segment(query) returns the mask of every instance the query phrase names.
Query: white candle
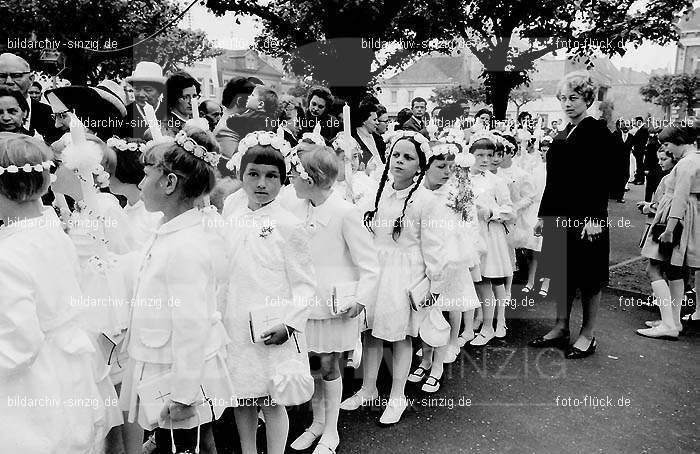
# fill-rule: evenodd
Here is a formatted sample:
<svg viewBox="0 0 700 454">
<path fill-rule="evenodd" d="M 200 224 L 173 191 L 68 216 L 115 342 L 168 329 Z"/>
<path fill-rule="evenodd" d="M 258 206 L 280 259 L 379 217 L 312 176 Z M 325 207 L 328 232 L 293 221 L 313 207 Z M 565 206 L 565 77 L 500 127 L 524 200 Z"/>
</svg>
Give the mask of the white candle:
<svg viewBox="0 0 700 454">
<path fill-rule="evenodd" d="M 351 128 L 350 117 L 350 108 L 349 106 L 346 102 L 342 109 L 343 129 L 347 139 L 351 136 L 351 131 L 350 126 Z"/>
<path fill-rule="evenodd" d="M 163 136 L 160 129 L 159 123 L 156 117 L 155 112 L 152 106 L 147 102 L 144 107 L 144 112 L 153 140 L 162 140 Z"/>
<path fill-rule="evenodd" d="M 77 159 L 79 168 L 75 169 L 78 173 L 83 197 L 83 201 L 89 209 L 94 210 L 97 205 L 97 201 L 94 178 L 91 168 L 86 167 L 91 166 L 90 159 L 87 155 L 90 152 L 84 149 L 90 145 L 86 137 L 86 129 L 83 123 L 74 114 L 69 113 L 71 119 L 70 124 L 70 132 L 72 141 L 73 153 L 85 154 Z"/>
<path fill-rule="evenodd" d="M 313 134 L 320 135 L 321 133 L 321 127 L 320 120 L 317 120 L 316 124 L 313 130 Z"/>
<path fill-rule="evenodd" d="M 199 116 L 198 107 L 198 103 L 197 98 L 193 97 L 191 98 L 192 118 L 195 119 L 201 118 Z"/>
</svg>

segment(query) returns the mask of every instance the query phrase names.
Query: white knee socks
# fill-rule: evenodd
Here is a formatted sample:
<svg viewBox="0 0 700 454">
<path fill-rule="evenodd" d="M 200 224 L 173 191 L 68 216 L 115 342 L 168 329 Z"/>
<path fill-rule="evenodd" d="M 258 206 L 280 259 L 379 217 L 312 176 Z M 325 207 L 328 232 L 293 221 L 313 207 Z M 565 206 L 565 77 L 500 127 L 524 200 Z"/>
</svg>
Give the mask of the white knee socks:
<svg viewBox="0 0 700 454">
<path fill-rule="evenodd" d="M 662 279 L 651 282 L 653 292 L 657 297 L 662 323 L 669 329 L 676 329 L 676 325 L 673 321 L 673 316 L 671 304 L 671 293 L 668 285 L 665 280 Z"/>
<path fill-rule="evenodd" d="M 325 424 L 320 442 L 334 450 L 339 444 L 339 436 L 337 428 L 340 405 L 342 394 L 342 377 L 337 378 L 329 381 L 323 380 L 323 393 L 324 397 L 323 402 L 325 417 Z"/>
</svg>

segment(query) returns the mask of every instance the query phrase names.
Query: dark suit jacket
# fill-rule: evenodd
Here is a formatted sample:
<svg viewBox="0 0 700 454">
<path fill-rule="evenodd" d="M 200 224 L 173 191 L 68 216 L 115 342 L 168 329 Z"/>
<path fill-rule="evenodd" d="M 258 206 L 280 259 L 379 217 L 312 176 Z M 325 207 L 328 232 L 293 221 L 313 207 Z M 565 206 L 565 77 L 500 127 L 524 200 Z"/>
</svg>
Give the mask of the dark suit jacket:
<svg viewBox="0 0 700 454">
<path fill-rule="evenodd" d="M 52 114 L 52 110 L 50 106 L 34 100 L 31 100 L 30 108 L 31 118 L 29 128 L 29 135 L 34 135 L 34 132 L 41 134 L 47 143 L 52 143 L 57 140 L 62 136 L 62 132 L 58 129 L 55 128 L 55 122 L 51 115 Z"/>
<path fill-rule="evenodd" d="M 545 188 L 539 210 L 539 217 L 565 217 L 581 220 L 588 218 L 599 220 L 607 220 L 608 187 L 606 183 L 609 179 L 606 162 L 614 146 L 611 134 L 606 126 L 592 117 L 588 117 L 583 119 L 567 139 L 568 129 L 559 132 L 555 137 L 548 152 L 546 165 L 547 173 Z"/>
<path fill-rule="evenodd" d="M 419 132 L 427 137 L 429 136 L 426 126 L 425 121 L 420 121 L 415 118 L 415 116 L 413 116 L 401 126 L 401 130 L 406 130 Z"/>
<path fill-rule="evenodd" d="M 370 150 L 357 133 L 357 129 L 352 129 L 352 137 L 357 141 L 360 146 L 362 150 L 361 162 L 366 165 L 373 156 L 372 152 Z M 380 135 L 373 133 L 372 136 L 374 140 L 376 148 L 379 153 L 382 163 L 386 163 L 386 145 Z"/>
<path fill-rule="evenodd" d="M 119 135 L 121 138 L 125 138 L 129 137 L 143 139 L 144 133 L 148 130 L 148 126 L 145 120 L 137 109 L 136 103 L 132 102 L 126 106 L 127 113 L 122 126 L 119 130 Z M 166 120 L 167 115 L 165 102 L 161 102 L 155 113 L 156 114 L 156 118 L 162 122 Z"/>
<path fill-rule="evenodd" d="M 649 139 L 649 132 L 647 126 L 641 126 L 634 136 L 633 145 L 633 153 L 638 156 L 642 156 L 644 154 L 648 139 Z"/>
</svg>

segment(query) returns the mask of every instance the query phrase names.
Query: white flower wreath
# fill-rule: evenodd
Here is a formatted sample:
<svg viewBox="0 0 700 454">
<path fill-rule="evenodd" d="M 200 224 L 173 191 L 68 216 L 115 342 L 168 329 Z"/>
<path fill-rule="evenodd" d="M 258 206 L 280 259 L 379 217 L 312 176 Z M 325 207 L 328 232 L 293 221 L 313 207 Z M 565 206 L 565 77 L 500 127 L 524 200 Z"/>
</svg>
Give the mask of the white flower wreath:
<svg viewBox="0 0 700 454">
<path fill-rule="evenodd" d="M 311 181 L 311 178 L 304 168 L 302 163 L 296 151 L 290 153 L 289 159 L 284 161 L 288 161 L 287 167 L 289 171 L 292 168 L 298 172 L 300 178 Z"/>
<path fill-rule="evenodd" d="M 183 129 L 176 134 L 175 138 L 167 136 L 157 140 L 151 140 L 141 147 L 141 151 L 144 153 L 156 145 L 166 143 L 175 143 L 187 152 L 204 161 L 213 167 L 217 166 L 221 157 L 221 154 L 214 152 L 209 152 L 204 146 L 200 145 L 190 137 L 187 134 Z"/>
<path fill-rule="evenodd" d="M 479 129 L 470 136 L 468 147 L 471 148 L 475 142 L 479 140 L 486 139 L 490 141 L 495 145 L 496 145 L 498 141 L 497 137 L 491 132 L 485 129 Z"/>
<path fill-rule="evenodd" d="M 27 173 L 34 171 L 37 172 L 42 172 L 48 170 L 55 165 L 52 161 L 44 161 L 40 164 L 32 165 L 27 163 L 22 166 L 12 165 L 5 167 L 0 166 L 0 176 L 6 172 L 11 174 L 18 173 L 20 170 Z"/>
<path fill-rule="evenodd" d="M 457 153 L 455 157 L 454 163 L 458 166 L 464 168 L 469 168 L 473 166 L 475 162 L 474 156 L 470 152 L 462 151 L 464 152 Z"/>
<path fill-rule="evenodd" d="M 248 134 L 239 142 L 237 152 L 226 164 L 227 169 L 234 171 L 240 164 L 243 155 L 251 148 L 258 145 L 263 146 L 269 146 L 280 151 L 287 161 L 287 157 L 290 155 L 291 149 L 290 143 L 273 132 L 265 131 L 256 131 Z M 287 169 L 289 170 L 289 165 L 287 162 Z"/>
<path fill-rule="evenodd" d="M 419 145 L 425 156 L 426 162 L 432 157 L 434 153 L 432 151 L 430 146 L 429 141 L 424 135 L 419 132 L 406 130 L 396 131 L 392 138 L 390 147 L 393 148 L 393 147 L 397 141 L 403 138 L 410 138 L 416 141 Z"/>
<path fill-rule="evenodd" d="M 107 140 L 106 145 L 112 148 L 116 149 L 120 151 L 138 151 L 140 147 L 139 143 L 133 142 L 127 142 L 126 140 L 116 137 L 112 137 Z"/>
<path fill-rule="evenodd" d="M 318 133 L 310 132 L 306 132 L 302 134 L 301 142 L 305 139 L 309 140 L 315 144 L 318 145 L 326 145 L 326 142 L 324 137 Z"/>
</svg>

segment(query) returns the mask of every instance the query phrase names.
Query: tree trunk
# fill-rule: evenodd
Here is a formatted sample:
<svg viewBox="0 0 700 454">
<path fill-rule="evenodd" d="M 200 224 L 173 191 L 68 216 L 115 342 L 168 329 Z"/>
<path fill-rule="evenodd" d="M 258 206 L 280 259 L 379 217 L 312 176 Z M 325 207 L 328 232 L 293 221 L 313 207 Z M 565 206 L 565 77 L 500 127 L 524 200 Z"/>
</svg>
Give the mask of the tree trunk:
<svg viewBox="0 0 700 454">
<path fill-rule="evenodd" d="M 491 97 L 493 108 L 494 118 L 497 120 L 503 120 L 506 118 L 506 114 L 508 103 L 508 98 L 512 87 L 509 86 L 505 71 L 488 71 L 487 74 L 490 79 Z"/>
<path fill-rule="evenodd" d="M 356 109 L 362 99 L 367 95 L 368 91 L 367 86 L 333 86 L 329 87 L 335 98 L 340 99 L 347 103 L 353 110 Z"/>
</svg>

